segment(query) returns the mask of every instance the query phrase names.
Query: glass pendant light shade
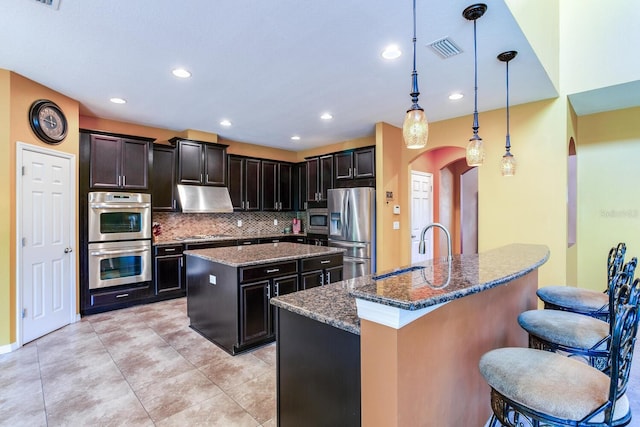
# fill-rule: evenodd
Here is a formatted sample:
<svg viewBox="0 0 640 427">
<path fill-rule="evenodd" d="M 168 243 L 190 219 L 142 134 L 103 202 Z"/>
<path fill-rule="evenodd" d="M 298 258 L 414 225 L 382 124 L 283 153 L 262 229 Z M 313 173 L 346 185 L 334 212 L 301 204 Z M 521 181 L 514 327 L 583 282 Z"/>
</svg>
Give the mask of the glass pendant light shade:
<svg viewBox="0 0 640 427">
<path fill-rule="evenodd" d="M 405 144 L 408 149 L 420 149 L 426 146 L 428 138 L 428 122 L 425 114 L 422 109 L 411 109 L 407 111 L 403 125 L 403 136 Z"/>
<path fill-rule="evenodd" d="M 472 167 L 482 165 L 484 160 L 485 154 L 482 139 L 476 134 L 471 138 L 469 143 L 466 149 L 466 157 L 467 165 Z"/>
<path fill-rule="evenodd" d="M 517 165 L 515 157 L 509 152 L 508 152 L 503 155 L 501 162 L 501 170 L 502 176 L 514 176 L 516 171 L 516 167 Z"/>
</svg>

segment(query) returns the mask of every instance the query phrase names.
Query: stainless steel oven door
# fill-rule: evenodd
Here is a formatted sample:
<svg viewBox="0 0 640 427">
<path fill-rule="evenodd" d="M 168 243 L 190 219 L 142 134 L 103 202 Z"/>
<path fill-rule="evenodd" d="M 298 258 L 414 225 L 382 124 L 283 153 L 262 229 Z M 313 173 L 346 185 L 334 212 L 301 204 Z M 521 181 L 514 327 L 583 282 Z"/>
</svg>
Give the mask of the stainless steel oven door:
<svg viewBox="0 0 640 427">
<path fill-rule="evenodd" d="M 93 192 L 88 195 L 88 234 L 89 242 L 98 242 L 122 240 L 151 239 L 151 199 L 149 194 L 135 193 Z"/>
<path fill-rule="evenodd" d="M 141 241 L 113 242 L 92 243 L 88 245 L 89 288 L 94 289 L 151 281 L 151 241 L 146 239 Z"/>
</svg>

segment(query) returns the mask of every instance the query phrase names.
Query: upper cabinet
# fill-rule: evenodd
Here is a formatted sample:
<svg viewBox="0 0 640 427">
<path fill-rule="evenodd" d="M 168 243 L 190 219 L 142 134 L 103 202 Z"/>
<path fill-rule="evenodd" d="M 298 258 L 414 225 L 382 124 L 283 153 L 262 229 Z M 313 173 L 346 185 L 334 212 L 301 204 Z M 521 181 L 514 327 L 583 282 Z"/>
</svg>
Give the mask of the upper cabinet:
<svg viewBox="0 0 640 427">
<path fill-rule="evenodd" d="M 345 151 L 334 154 L 335 172 L 335 176 L 336 186 L 358 186 L 354 180 L 368 180 L 375 177 L 375 147 L 366 147 L 353 150 Z M 368 181 L 363 185 L 372 185 Z"/>
<path fill-rule="evenodd" d="M 261 171 L 262 169 L 262 211 L 288 211 L 293 209 L 293 164 L 269 160 L 262 160 Z"/>
<path fill-rule="evenodd" d="M 306 159 L 307 168 L 306 173 L 306 184 L 307 192 L 306 196 L 308 202 L 326 202 L 327 198 L 327 190 L 333 187 L 333 155 L 324 155 L 326 156 L 315 157 Z"/>
<path fill-rule="evenodd" d="M 247 158 L 240 156 L 228 155 L 228 188 L 231 200 L 234 210 L 245 211 L 255 211 L 260 210 L 260 198 L 261 190 L 260 181 L 261 176 L 260 171 L 261 162 L 259 159 Z"/>
<path fill-rule="evenodd" d="M 302 162 L 294 165 L 293 184 L 294 203 L 293 210 L 298 211 L 306 210 L 307 206 L 307 198 L 306 194 L 307 189 L 306 182 L 306 174 L 307 166 L 306 162 Z"/>
<path fill-rule="evenodd" d="M 152 206 L 154 211 L 177 211 L 175 164 L 176 166 L 176 151 L 174 147 L 165 145 L 154 144 L 153 151 L 153 158 L 151 178 L 152 198 Z"/>
<path fill-rule="evenodd" d="M 179 138 L 172 138 L 170 141 L 176 145 L 178 152 L 178 170 L 177 183 L 183 184 L 221 186 L 225 186 L 227 174 L 226 166 L 226 145 L 217 144 Z"/>
<path fill-rule="evenodd" d="M 148 139 L 91 133 L 92 134 L 82 133 L 81 138 L 85 151 L 88 145 L 89 169 L 89 188 L 94 189 L 111 189 L 144 190 L 148 189 L 148 175 L 150 159 L 150 144 L 152 140 Z"/>
</svg>

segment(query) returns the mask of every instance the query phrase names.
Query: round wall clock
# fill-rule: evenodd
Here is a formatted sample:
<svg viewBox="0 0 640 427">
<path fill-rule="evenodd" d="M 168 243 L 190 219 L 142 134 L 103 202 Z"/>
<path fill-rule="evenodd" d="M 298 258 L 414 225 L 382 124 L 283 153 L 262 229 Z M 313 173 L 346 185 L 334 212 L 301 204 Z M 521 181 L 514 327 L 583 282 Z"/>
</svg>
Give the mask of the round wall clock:
<svg viewBox="0 0 640 427">
<path fill-rule="evenodd" d="M 29 119 L 31 127 L 38 138 L 49 144 L 58 144 L 63 141 L 66 136 L 68 128 L 65 116 L 60 108 L 53 102 L 49 100 L 42 99 L 36 101 L 31 105 L 29 113 Z"/>
</svg>

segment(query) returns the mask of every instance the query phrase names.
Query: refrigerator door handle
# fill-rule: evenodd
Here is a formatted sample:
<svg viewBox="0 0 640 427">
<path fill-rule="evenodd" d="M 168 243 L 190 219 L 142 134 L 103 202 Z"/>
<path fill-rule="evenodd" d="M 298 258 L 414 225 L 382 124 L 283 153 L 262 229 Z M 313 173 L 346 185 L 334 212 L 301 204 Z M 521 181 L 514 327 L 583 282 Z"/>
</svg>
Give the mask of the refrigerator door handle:
<svg viewBox="0 0 640 427">
<path fill-rule="evenodd" d="M 351 248 L 353 247 L 358 248 L 366 248 L 368 244 L 362 243 L 350 242 L 342 241 L 330 240 L 328 241 L 332 244 L 330 245 L 336 247 Z"/>
<path fill-rule="evenodd" d="M 359 258 L 349 257 L 343 257 L 343 262 L 348 263 L 360 264 L 364 264 L 368 261 L 367 260 L 363 260 Z"/>
</svg>

